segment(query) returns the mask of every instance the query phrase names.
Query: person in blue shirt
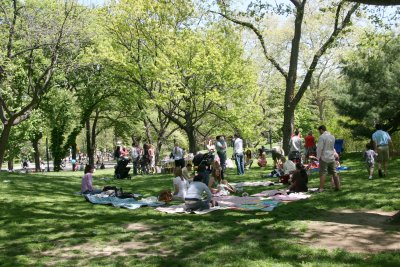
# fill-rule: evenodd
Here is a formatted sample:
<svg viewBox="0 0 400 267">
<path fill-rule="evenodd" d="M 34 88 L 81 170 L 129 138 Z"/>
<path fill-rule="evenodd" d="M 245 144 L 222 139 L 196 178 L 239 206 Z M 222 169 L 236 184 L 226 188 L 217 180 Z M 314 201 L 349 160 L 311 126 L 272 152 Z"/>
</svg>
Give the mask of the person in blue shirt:
<svg viewBox="0 0 400 267">
<path fill-rule="evenodd" d="M 392 148 L 392 141 L 390 136 L 387 132 L 382 130 L 382 125 L 378 123 L 378 124 L 375 125 L 376 131 L 372 134 L 372 138 L 374 150 L 378 154 L 377 159 L 378 171 L 379 177 L 385 177 L 387 174 L 388 164 L 390 151 Z M 384 169 L 382 173 L 382 171 L 382 164 Z"/>
</svg>

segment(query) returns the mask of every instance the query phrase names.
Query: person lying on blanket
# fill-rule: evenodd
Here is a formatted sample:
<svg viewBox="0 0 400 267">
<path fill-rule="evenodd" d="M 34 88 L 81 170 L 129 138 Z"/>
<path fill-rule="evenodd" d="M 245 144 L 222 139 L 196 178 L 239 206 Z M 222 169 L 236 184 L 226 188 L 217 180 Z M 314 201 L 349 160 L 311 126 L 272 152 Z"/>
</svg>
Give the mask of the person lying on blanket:
<svg viewBox="0 0 400 267">
<path fill-rule="evenodd" d="M 186 210 L 191 212 L 192 211 L 209 209 L 210 207 L 210 202 L 212 199 L 212 195 L 210 190 L 207 185 L 202 182 L 203 177 L 201 176 L 203 175 L 196 175 L 194 178 L 192 183 L 190 183 L 185 199 L 185 202 Z M 202 195 L 204 192 L 208 195 L 207 196 L 206 200 L 202 199 Z M 212 203 L 213 205 L 216 203 Z"/>
<path fill-rule="evenodd" d="M 235 193 L 236 191 L 235 187 L 229 184 L 227 180 L 226 179 L 222 180 L 221 173 L 221 167 L 218 161 L 214 161 L 211 176 L 208 183 L 208 187 L 213 194 L 221 193 L 221 195 L 229 195 L 229 193 Z M 212 188 L 215 184 L 216 188 Z"/>
<path fill-rule="evenodd" d="M 297 163 L 296 165 L 296 169 L 293 174 L 290 180 L 291 185 L 288 188 L 290 192 L 307 192 L 308 190 L 307 183 L 308 185 L 308 175 L 306 171 L 301 163 Z"/>
</svg>

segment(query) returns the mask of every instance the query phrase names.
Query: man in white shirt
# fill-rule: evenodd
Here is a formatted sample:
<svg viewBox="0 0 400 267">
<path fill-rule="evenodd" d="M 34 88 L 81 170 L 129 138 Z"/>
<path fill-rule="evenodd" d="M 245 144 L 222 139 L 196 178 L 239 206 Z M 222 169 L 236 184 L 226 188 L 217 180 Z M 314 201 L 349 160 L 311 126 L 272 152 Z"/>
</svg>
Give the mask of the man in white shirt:
<svg viewBox="0 0 400 267">
<path fill-rule="evenodd" d="M 179 167 L 184 168 L 185 166 L 184 152 L 182 148 L 180 147 L 179 147 L 178 143 L 175 143 L 175 146 L 172 152 L 173 158 L 174 156 L 175 163 L 175 167 Z"/>
<path fill-rule="evenodd" d="M 237 168 L 237 174 L 240 175 L 244 175 L 244 159 L 243 140 L 238 136 L 240 135 L 236 134 L 234 136 L 234 150 L 235 160 Z"/>
<path fill-rule="evenodd" d="M 335 190 L 339 190 L 340 188 L 339 178 L 336 172 L 335 150 L 334 147 L 335 141 L 335 137 L 327 131 L 326 126 L 322 125 L 318 128 L 320 135 L 317 146 L 317 159 L 319 160 L 319 164 L 320 184 L 319 191 L 323 193 L 327 173 L 332 176 L 335 186 Z"/>
<path fill-rule="evenodd" d="M 392 147 L 392 141 L 390 136 L 387 132 L 382 130 L 382 125 L 380 124 L 375 124 L 376 132 L 374 132 L 372 136 L 373 145 L 375 152 L 377 152 L 378 156 L 377 157 L 378 169 L 379 177 L 385 177 L 387 173 L 388 164 L 389 158 L 389 151 Z M 382 166 L 383 164 L 384 171 L 382 174 Z"/>
</svg>

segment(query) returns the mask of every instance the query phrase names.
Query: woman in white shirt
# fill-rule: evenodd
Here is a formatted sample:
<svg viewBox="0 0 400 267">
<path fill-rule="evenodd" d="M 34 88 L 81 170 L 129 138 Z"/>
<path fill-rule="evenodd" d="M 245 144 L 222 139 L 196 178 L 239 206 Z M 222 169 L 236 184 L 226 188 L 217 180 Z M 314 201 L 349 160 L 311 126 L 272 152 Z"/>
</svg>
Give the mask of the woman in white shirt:
<svg viewBox="0 0 400 267">
<path fill-rule="evenodd" d="M 173 199 L 176 200 L 180 200 L 184 201 L 189 185 L 189 183 L 187 179 L 182 175 L 182 169 L 179 167 L 175 167 L 174 171 L 174 175 L 175 177 L 173 180 L 174 191 L 173 195 Z"/>
</svg>

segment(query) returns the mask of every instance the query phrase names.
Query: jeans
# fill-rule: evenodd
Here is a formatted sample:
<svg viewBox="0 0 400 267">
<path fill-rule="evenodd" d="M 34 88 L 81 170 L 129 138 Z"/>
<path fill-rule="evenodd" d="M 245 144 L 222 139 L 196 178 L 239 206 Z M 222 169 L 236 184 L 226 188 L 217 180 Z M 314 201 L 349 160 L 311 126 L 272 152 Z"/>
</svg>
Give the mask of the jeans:
<svg viewBox="0 0 400 267">
<path fill-rule="evenodd" d="M 235 160 L 237 168 L 237 174 L 239 175 L 243 175 L 244 173 L 244 157 L 243 153 L 239 153 L 241 154 L 236 154 L 235 156 Z"/>
<path fill-rule="evenodd" d="M 186 210 L 191 211 L 200 210 L 205 210 L 210 208 L 209 205 L 208 201 L 199 200 L 197 201 L 185 201 Z"/>
</svg>

